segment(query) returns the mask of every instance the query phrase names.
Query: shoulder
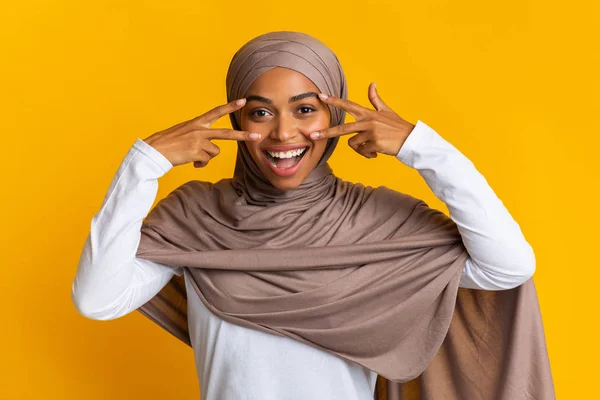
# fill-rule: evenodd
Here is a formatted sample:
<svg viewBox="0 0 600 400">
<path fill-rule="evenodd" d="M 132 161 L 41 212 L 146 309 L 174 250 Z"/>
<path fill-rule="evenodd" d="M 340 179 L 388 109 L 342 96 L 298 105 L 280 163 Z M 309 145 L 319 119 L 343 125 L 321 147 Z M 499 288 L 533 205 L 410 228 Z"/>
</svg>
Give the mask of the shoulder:
<svg viewBox="0 0 600 400">
<path fill-rule="evenodd" d="M 195 180 L 188 181 L 175 188 L 172 192 L 169 193 L 167 197 L 187 198 L 191 197 L 197 199 L 205 196 L 209 196 L 232 190 L 231 179 L 223 179 L 215 183 L 207 181 Z"/>
<path fill-rule="evenodd" d="M 406 193 L 397 191 L 385 186 L 378 186 L 376 187 L 365 185 L 359 182 L 350 182 L 338 178 L 338 189 L 344 191 L 347 198 L 352 198 L 359 203 L 360 207 L 368 208 L 375 210 L 379 213 L 396 213 L 400 212 L 407 215 L 413 212 L 419 205 L 427 207 L 427 205 L 423 200 Z"/>
<path fill-rule="evenodd" d="M 402 206 L 408 208 L 414 208 L 420 203 L 424 203 L 424 201 L 409 194 L 398 191 L 385 186 L 379 186 L 375 187 L 362 184 L 363 183 L 354 183 L 343 181 L 351 186 L 351 190 L 356 191 L 361 191 L 364 195 L 364 201 L 374 202 L 382 206 L 389 205 Z"/>
<path fill-rule="evenodd" d="M 205 181 L 191 180 L 180 185 L 174 189 L 158 202 L 153 211 L 156 212 L 162 208 L 167 208 L 171 210 L 186 210 L 190 204 L 195 204 L 202 203 L 205 198 L 210 195 L 213 190 L 213 183 Z"/>
</svg>

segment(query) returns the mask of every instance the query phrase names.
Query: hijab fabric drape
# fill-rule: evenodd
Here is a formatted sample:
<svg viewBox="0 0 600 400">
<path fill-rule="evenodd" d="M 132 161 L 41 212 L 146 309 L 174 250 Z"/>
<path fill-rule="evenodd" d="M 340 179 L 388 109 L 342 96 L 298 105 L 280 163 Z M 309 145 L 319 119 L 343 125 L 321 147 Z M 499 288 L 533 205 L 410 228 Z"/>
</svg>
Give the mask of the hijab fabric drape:
<svg viewBox="0 0 600 400">
<path fill-rule="evenodd" d="M 383 187 L 374 188 L 348 182 L 336 177 L 327 162 L 338 141 L 330 140 L 319 164 L 296 190 L 281 191 L 268 183 L 249 154 L 244 142 L 238 142 L 238 153 L 233 177 L 213 183 L 194 180 L 183 184 L 157 203 L 143 222 L 137 257 L 187 269 L 192 278 L 193 293 L 186 293 L 183 277 L 176 276 L 153 298 L 138 310 L 181 340 L 190 345 L 187 322 L 187 296 L 197 296 L 211 312 L 228 322 L 277 335 L 287 336 L 378 372 L 375 398 L 381 400 L 436 399 L 484 400 L 554 399 L 554 391 L 536 290 L 532 279 L 512 290 L 488 291 L 458 288 L 464 264 L 468 256 L 456 224 L 446 215 L 414 197 Z M 232 58 L 226 81 L 228 102 L 241 97 L 260 74 L 274 67 L 292 68 L 306 76 L 323 92 L 347 99 L 346 80 L 338 59 L 323 43 L 305 33 L 270 32 L 248 41 Z M 344 124 L 345 113 L 330 106 L 332 125 Z M 229 115 L 234 129 L 240 129 L 238 112 Z"/>
</svg>

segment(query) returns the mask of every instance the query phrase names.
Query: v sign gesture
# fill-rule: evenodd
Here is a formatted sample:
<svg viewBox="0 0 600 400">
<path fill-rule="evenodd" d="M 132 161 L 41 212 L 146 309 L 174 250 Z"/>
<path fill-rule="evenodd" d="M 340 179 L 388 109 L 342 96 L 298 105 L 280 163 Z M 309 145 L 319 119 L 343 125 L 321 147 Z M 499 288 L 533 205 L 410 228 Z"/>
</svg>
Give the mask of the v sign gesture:
<svg viewBox="0 0 600 400">
<path fill-rule="evenodd" d="M 375 82 L 369 84 L 368 93 L 369 100 L 376 110 L 369 109 L 351 101 L 320 93 L 319 96 L 324 103 L 343 109 L 356 118 L 356 122 L 349 123 L 328 128 L 319 132 L 314 132 L 310 135 L 312 139 L 323 139 L 357 132 L 359 133 L 348 140 L 348 144 L 357 152 L 367 158 L 375 158 L 380 153 L 394 156 L 397 154 L 410 133 L 415 126 L 402 118 L 383 102 L 377 92 Z"/>
<path fill-rule="evenodd" d="M 261 134 L 231 129 L 215 129 L 210 126 L 220 118 L 239 109 L 245 105 L 246 99 L 242 98 L 223 105 L 218 106 L 207 112 L 190 120 L 182 122 L 167 129 L 154 134 L 143 140 L 160 152 L 175 166 L 192 162 L 196 168 L 205 167 L 209 161 L 220 153 L 220 148 L 210 140 L 216 139 L 244 141 L 245 140 L 260 140 Z"/>
</svg>

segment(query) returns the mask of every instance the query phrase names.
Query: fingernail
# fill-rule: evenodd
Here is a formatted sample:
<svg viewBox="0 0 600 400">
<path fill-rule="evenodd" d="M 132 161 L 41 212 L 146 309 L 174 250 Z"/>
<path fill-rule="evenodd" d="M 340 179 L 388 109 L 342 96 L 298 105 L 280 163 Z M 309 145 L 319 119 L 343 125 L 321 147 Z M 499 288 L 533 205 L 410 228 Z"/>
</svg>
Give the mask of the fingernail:
<svg viewBox="0 0 600 400">
<path fill-rule="evenodd" d="M 255 133 L 250 133 L 249 135 L 250 139 L 259 139 L 261 136 L 261 134 Z"/>
<path fill-rule="evenodd" d="M 319 93 L 318 96 L 322 99 L 327 99 L 329 96 L 328 95 L 323 93 Z"/>
<path fill-rule="evenodd" d="M 310 137 L 313 139 L 318 139 L 320 136 L 320 132 L 314 132 L 310 134 Z"/>
<path fill-rule="evenodd" d="M 376 83 L 377 82 L 373 81 L 373 87 L 376 88 Z"/>
<path fill-rule="evenodd" d="M 244 105 L 246 103 L 246 99 L 244 98 L 237 100 L 236 103 L 238 105 Z"/>
</svg>

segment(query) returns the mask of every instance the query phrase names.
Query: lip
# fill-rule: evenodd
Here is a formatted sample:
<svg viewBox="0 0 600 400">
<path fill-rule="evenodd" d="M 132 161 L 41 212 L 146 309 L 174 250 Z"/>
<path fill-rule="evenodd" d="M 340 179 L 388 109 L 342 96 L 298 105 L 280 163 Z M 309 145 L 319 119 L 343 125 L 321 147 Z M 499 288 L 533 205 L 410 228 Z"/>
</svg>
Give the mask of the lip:
<svg viewBox="0 0 600 400">
<path fill-rule="evenodd" d="M 262 153 L 266 163 L 273 172 L 274 173 L 279 176 L 286 177 L 290 176 L 296 173 L 300 167 L 306 157 L 306 152 L 304 155 L 296 165 L 290 168 L 285 169 L 281 169 L 276 167 L 272 165 L 265 151 L 262 152 Z M 269 151 L 281 151 L 294 150 L 292 149 L 307 147 L 307 146 L 303 145 L 301 146 L 297 146 L 291 149 L 289 146 L 274 146 L 268 147 Z M 287 149 L 285 150 L 270 150 L 272 149 L 281 148 L 284 147 Z M 308 149 L 305 151 L 307 152 L 310 150 Z"/>
</svg>

